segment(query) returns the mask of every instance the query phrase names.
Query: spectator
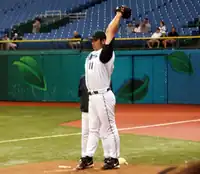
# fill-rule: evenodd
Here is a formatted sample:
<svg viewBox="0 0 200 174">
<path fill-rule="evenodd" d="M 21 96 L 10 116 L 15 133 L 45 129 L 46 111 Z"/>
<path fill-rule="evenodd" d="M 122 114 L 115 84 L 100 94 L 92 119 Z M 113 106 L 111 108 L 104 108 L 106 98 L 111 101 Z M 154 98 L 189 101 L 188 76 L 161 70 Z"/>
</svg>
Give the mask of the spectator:
<svg viewBox="0 0 200 174">
<path fill-rule="evenodd" d="M 134 29 L 134 27 L 132 23 L 130 22 L 129 21 L 127 28 L 127 30 L 128 34 L 129 34 L 133 33 Z"/>
<path fill-rule="evenodd" d="M 73 41 L 69 42 L 69 44 L 72 49 L 77 48 L 75 49 L 79 48 L 77 47 L 80 46 L 81 43 L 79 42 L 81 41 Z M 73 36 L 72 40 L 73 39 L 82 39 L 82 36 L 76 31 L 74 31 Z"/>
<path fill-rule="evenodd" d="M 144 22 L 142 22 L 139 27 L 138 30 L 139 31 L 142 33 L 147 33 L 147 29 Z"/>
<path fill-rule="evenodd" d="M 12 39 L 13 41 L 20 40 L 21 40 L 21 39 L 18 34 L 19 33 L 14 33 L 14 35 Z M 18 43 L 17 42 L 13 42 L 16 44 L 16 49 L 18 47 Z"/>
<path fill-rule="evenodd" d="M 145 18 L 144 21 L 146 32 L 151 32 L 151 25 L 148 18 Z"/>
<path fill-rule="evenodd" d="M 18 40 L 18 34 L 16 33 L 14 33 L 14 35 L 12 39 L 13 40 Z"/>
<path fill-rule="evenodd" d="M 134 29 L 133 32 L 138 33 L 140 33 L 141 32 L 139 24 L 136 24 Z"/>
<path fill-rule="evenodd" d="M 197 25 L 198 23 L 199 36 L 200 34 L 200 17 L 199 15 L 198 21 Z"/>
<path fill-rule="evenodd" d="M 132 25 L 135 26 L 136 24 L 137 23 L 135 18 L 132 18 Z"/>
<path fill-rule="evenodd" d="M 41 20 L 38 18 L 36 18 L 34 24 L 33 22 L 33 26 L 32 33 L 39 33 L 40 32 L 41 24 Z"/>
<path fill-rule="evenodd" d="M 158 28 L 157 27 L 156 32 L 153 33 L 151 37 L 151 38 L 153 38 L 148 41 L 147 42 L 149 48 L 152 48 L 156 42 L 157 44 L 157 48 L 159 48 L 160 44 L 159 38 L 161 37 L 160 29 Z"/>
<path fill-rule="evenodd" d="M 149 19 L 147 18 L 145 18 L 143 22 L 142 21 L 139 27 L 140 32 L 145 33 L 151 32 L 151 24 L 149 23 Z"/>
<path fill-rule="evenodd" d="M 166 33 L 167 29 L 165 25 L 164 21 L 160 21 L 160 25 L 159 28 L 162 35 L 162 36 L 166 36 Z"/>
<path fill-rule="evenodd" d="M 171 44 L 173 47 L 176 42 L 176 39 L 165 39 L 167 40 L 163 40 L 162 42 L 164 46 L 164 48 L 167 48 L 167 44 Z M 175 37 L 179 36 L 177 32 L 176 33 L 176 28 L 174 27 L 173 26 L 171 32 L 168 33 L 168 37 Z"/>
<path fill-rule="evenodd" d="M 5 50 L 10 50 L 10 48 L 13 48 L 11 49 L 16 50 L 17 45 L 14 43 L 12 43 L 6 33 L 3 38 L 3 40 L 6 40 L 10 42 L 5 43 Z"/>
<path fill-rule="evenodd" d="M 0 50 L 3 50 L 4 48 L 4 43 L 0 43 Z M 0 38 L 0 41 L 4 40 L 2 39 L 4 38 Z"/>
</svg>

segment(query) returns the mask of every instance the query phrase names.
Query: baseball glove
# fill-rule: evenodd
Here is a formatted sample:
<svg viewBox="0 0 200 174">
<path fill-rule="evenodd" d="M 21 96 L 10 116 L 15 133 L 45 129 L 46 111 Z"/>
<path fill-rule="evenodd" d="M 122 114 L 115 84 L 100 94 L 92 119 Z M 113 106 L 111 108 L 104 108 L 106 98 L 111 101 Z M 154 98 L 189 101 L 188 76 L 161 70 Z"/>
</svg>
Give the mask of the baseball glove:
<svg viewBox="0 0 200 174">
<path fill-rule="evenodd" d="M 124 5 L 121 6 L 116 8 L 115 11 L 115 15 L 117 11 L 118 12 L 121 12 L 122 14 L 122 18 L 127 19 L 129 19 L 131 15 L 131 9 L 128 7 Z"/>
</svg>

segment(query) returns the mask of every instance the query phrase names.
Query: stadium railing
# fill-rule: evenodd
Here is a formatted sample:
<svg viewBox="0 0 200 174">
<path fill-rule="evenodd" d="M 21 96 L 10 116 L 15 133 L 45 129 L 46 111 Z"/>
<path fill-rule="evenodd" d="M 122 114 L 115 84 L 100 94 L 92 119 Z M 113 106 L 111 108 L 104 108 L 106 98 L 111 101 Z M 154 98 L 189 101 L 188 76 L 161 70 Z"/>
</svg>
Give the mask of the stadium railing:
<svg viewBox="0 0 200 174">
<path fill-rule="evenodd" d="M 80 42 L 80 46 L 76 48 L 82 50 L 87 49 L 92 49 L 90 39 L 73 39 L 63 38 L 61 39 L 48 39 L 44 40 L 36 39 L 28 40 L 30 39 L 15 40 L 11 40 L 7 41 L 3 40 L 0 40 L 0 45 L 7 43 L 16 43 L 18 46 L 17 50 L 27 50 L 32 49 L 30 50 L 51 49 L 71 49 L 70 45 L 69 44 L 71 43 Z M 167 50 L 168 48 L 181 49 L 199 49 L 200 47 L 200 35 L 198 36 L 189 36 L 169 37 L 163 37 L 159 38 L 160 42 L 160 46 L 161 47 L 157 48 L 155 43 L 155 47 L 151 48 L 153 49 L 165 49 L 163 46 L 162 41 L 165 40 L 175 39 L 177 43 L 173 46 L 169 44 L 167 46 Z M 139 37 L 135 38 L 115 38 L 114 47 L 118 49 L 132 49 L 130 50 L 139 49 L 149 49 L 147 45 L 147 41 L 153 39 L 150 37 Z"/>
</svg>

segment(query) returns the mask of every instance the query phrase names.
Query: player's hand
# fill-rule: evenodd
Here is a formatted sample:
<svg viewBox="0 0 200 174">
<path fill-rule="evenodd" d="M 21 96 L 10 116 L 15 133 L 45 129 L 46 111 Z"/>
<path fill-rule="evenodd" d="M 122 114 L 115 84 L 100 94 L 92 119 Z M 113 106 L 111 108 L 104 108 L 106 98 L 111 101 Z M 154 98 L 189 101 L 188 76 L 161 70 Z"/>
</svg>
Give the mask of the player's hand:
<svg viewBox="0 0 200 174">
<path fill-rule="evenodd" d="M 119 15 L 121 14 L 121 17 L 125 19 L 126 19 L 130 18 L 131 14 L 131 9 L 128 7 L 124 5 L 121 6 L 116 8 L 115 11 L 116 14 Z"/>
</svg>

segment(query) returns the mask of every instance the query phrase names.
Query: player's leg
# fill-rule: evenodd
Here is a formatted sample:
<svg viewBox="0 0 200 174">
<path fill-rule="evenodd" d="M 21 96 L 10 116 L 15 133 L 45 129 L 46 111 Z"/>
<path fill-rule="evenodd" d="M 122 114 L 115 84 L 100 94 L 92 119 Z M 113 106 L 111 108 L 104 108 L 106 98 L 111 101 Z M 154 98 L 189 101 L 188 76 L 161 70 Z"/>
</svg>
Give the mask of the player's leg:
<svg viewBox="0 0 200 174">
<path fill-rule="evenodd" d="M 105 94 L 101 95 L 101 100 L 98 102 L 102 104 L 98 107 L 99 116 L 101 124 L 100 135 L 101 137 L 104 150 L 105 163 L 104 168 L 105 169 L 107 169 L 120 168 L 118 159 L 120 155 L 120 140 L 118 131 L 115 120 L 115 106 L 116 102 L 115 97 L 112 91 L 110 91 Z M 109 154 L 109 155 L 107 154 L 108 152 Z"/>
<path fill-rule="evenodd" d="M 79 163 L 76 168 L 78 170 L 82 169 L 83 168 L 83 164 L 85 160 L 87 153 L 86 155 L 87 144 L 89 132 L 89 122 L 88 113 L 84 112 L 82 112 L 82 122 L 81 126 L 82 124 L 81 139 L 81 157 Z"/>
<path fill-rule="evenodd" d="M 88 113 L 84 112 L 82 112 L 81 129 L 81 157 L 79 163 L 76 168 L 77 170 L 82 169 L 82 167 L 84 160 L 86 156 L 86 150 L 88 137 L 89 131 L 89 124 Z"/>
<path fill-rule="evenodd" d="M 84 112 L 82 112 L 82 128 L 81 143 L 81 157 L 86 157 L 86 151 L 88 138 L 89 132 L 89 122 L 88 113 Z"/>
<path fill-rule="evenodd" d="M 86 150 L 85 154 L 83 155 L 86 157 L 82 157 L 80 162 L 76 169 L 80 170 L 93 167 L 93 157 L 98 145 L 99 137 L 99 121 L 96 113 L 95 112 L 95 104 L 93 100 L 92 102 L 90 98 L 89 103 L 89 108 L 88 119 L 89 133 L 87 141 Z"/>
<path fill-rule="evenodd" d="M 92 157 L 94 156 L 94 154 L 96 151 L 98 145 L 99 139 L 100 123 L 97 110 L 98 105 L 96 100 L 96 96 L 90 96 L 90 100 L 91 99 L 89 103 L 89 133 L 87 145 L 87 156 Z"/>
</svg>

